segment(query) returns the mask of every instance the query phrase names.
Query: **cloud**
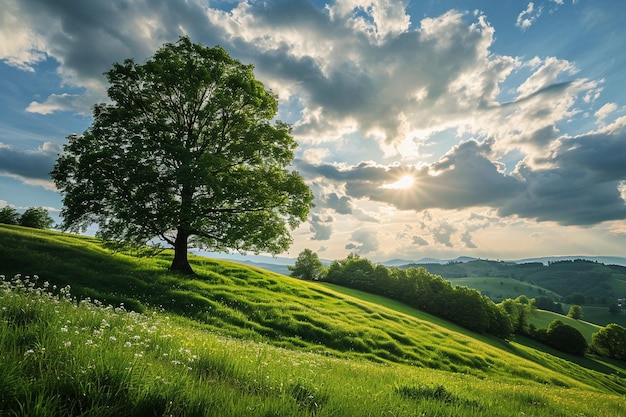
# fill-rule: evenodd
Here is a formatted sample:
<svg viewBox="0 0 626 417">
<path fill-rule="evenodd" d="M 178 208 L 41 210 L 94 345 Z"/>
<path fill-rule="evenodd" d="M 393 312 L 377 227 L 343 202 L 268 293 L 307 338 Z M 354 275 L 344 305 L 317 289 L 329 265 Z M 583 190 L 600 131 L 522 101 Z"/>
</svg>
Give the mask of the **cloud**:
<svg viewBox="0 0 626 417">
<path fill-rule="evenodd" d="M 590 225 L 626 217 L 626 205 L 621 191 L 626 177 L 626 128 L 616 120 L 615 125 L 598 132 L 574 137 L 561 137 L 552 153 L 541 160 L 541 167 L 533 167 L 523 160 L 513 172 L 507 173 L 501 163 L 490 159 L 491 147 L 489 142 L 468 141 L 460 144 L 439 160 L 427 166 L 417 167 L 393 165 L 385 166 L 365 162 L 354 166 L 338 166 L 329 164 L 313 165 L 297 160 L 296 167 L 312 178 L 322 177 L 344 187 L 347 196 L 355 200 L 363 199 L 380 202 L 404 210 L 419 212 L 430 209 L 460 210 L 475 207 L 491 207 L 503 216 L 515 216 L 543 221 L 553 221 L 562 225 Z M 414 185 L 407 189 L 396 190 L 382 187 L 408 173 L 414 177 Z M 452 229 L 443 225 L 433 232 L 438 243 L 447 244 Z"/>
<path fill-rule="evenodd" d="M 327 206 L 331 208 L 335 211 L 340 214 L 352 214 L 353 210 L 352 209 L 351 200 L 348 196 L 343 196 L 339 197 L 336 193 L 329 194 L 326 202 Z"/>
<path fill-rule="evenodd" d="M 30 68 L 42 57 L 49 57 L 59 62 L 58 73 L 64 85 L 83 88 L 84 94 L 59 93 L 31 103 L 27 111 L 49 114 L 56 111 L 88 113 L 94 103 L 105 100 L 106 82 L 102 74 L 115 63 L 131 57 L 141 63 L 165 42 L 174 42 L 184 33 L 209 46 L 220 44 L 241 60 L 254 63 L 259 78 L 280 94 L 281 100 L 298 106 L 294 117 L 294 133 L 300 143 L 333 143 L 349 134 L 357 134 L 379 141 L 386 154 L 399 151 L 401 145 L 451 128 L 507 142 L 529 137 L 566 116 L 575 94 L 585 94 L 593 86 L 571 80 L 578 88 L 548 89 L 558 74 L 573 74 L 573 66 L 564 60 L 535 58 L 528 65 L 537 65 L 535 73 L 518 87 L 520 97 L 536 94 L 531 102 L 499 103 L 500 84 L 515 71 L 525 66 L 519 58 L 494 54 L 491 50 L 495 30 L 481 13 L 470 14 L 455 10 L 412 22 L 403 2 L 387 0 L 340 0 L 321 8 L 306 0 L 261 2 L 244 1 L 232 2 L 227 10 L 219 10 L 195 1 L 138 0 L 131 2 L 106 2 L 84 1 L 78 5 L 65 1 L 34 0 L 30 2 L 7 1 L 9 6 L 3 18 L 11 25 L 12 36 L 21 41 L 0 48 L 0 60 L 27 54 L 17 64 Z M 320 152 L 306 151 L 305 159 L 326 157 Z M 515 126 L 521 131 L 513 132 L 505 126 Z M 542 103 L 541 112 L 534 108 L 537 103 Z"/>
<path fill-rule="evenodd" d="M 487 158 L 490 148 L 488 144 L 481 145 L 475 141 L 468 141 L 456 147 L 440 160 L 427 167 L 382 166 L 371 163 L 364 163 L 343 169 L 329 164 L 315 166 L 301 161 L 296 162 L 297 169 L 313 177 L 320 176 L 343 184 L 348 196 L 356 199 L 363 198 L 390 204 L 401 210 L 411 210 L 420 211 L 432 208 L 457 209 L 475 206 L 493 206 L 522 190 L 522 185 L 519 180 L 502 172 L 502 167 Z M 398 190 L 382 187 L 386 184 L 392 183 L 406 175 L 412 175 L 414 179 L 413 185 L 410 189 Z"/>
<path fill-rule="evenodd" d="M 333 229 L 332 224 L 333 218 L 329 216 L 327 217 L 322 217 L 316 214 L 312 214 L 311 219 L 309 222 L 310 226 L 310 230 L 313 234 L 312 240 L 328 240 L 331 238 Z"/>
<path fill-rule="evenodd" d="M 543 10 L 543 6 L 539 6 L 536 10 L 533 2 L 529 2 L 526 9 L 519 14 L 516 21 L 516 26 L 520 28 L 523 31 L 527 29 L 533 25 L 536 20 L 540 17 Z"/>
<path fill-rule="evenodd" d="M 351 236 L 351 240 L 352 242 L 346 245 L 345 249 L 351 250 L 360 253 L 364 254 L 374 252 L 379 249 L 379 241 L 377 236 L 377 232 L 363 229 L 360 229 L 353 232 Z"/>
<path fill-rule="evenodd" d="M 616 111 L 618 107 L 616 103 L 605 103 L 601 108 L 596 111 L 594 115 L 598 120 L 599 123 L 601 123 L 612 113 Z"/>
<path fill-rule="evenodd" d="M 607 221 L 626 218 L 626 203 L 620 190 L 620 186 L 626 177 L 626 129 L 622 128 L 613 134 L 601 131 L 571 138 L 567 137 L 561 138 L 558 148 L 544 160 L 548 168 L 533 169 L 522 163 L 515 172 L 525 183 L 524 191 L 506 202 L 499 210 L 499 214 L 506 215 L 516 214 L 521 217 L 532 218 L 542 221 L 554 221 L 562 225 L 580 225 L 587 226 Z"/>
<path fill-rule="evenodd" d="M 62 151 L 61 147 L 50 142 L 46 142 L 35 150 L 26 150 L 0 144 L 0 175 L 9 176 L 18 179 L 27 184 L 41 186 L 47 189 L 55 189 L 49 175 L 59 154 Z"/>
</svg>

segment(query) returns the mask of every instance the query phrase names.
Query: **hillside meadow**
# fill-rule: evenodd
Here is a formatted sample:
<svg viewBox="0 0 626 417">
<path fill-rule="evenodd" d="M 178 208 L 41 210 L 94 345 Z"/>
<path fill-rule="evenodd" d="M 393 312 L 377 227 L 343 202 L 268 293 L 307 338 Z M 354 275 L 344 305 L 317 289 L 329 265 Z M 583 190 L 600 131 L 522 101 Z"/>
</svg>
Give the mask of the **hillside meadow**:
<svg viewBox="0 0 626 417">
<path fill-rule="evenodd" d="M 80 415 L 277 416 L 487 416 L 533 415 L 538 416 L 623 416 L 626 389 L 624 364 L 589 357 L 576 361 L 525 341 L 505 341 L 473 333 L 392 300 L 316 283 L 305 282 L 230 262 L 191 256 L 195 277 L 168 274 L 169 251 L 150 258 L 110 251 L 94 238 L 0 225 L 0 272 L 3 276 L 0 298 L 0 414 L 26 416 Z"/>
</svg>

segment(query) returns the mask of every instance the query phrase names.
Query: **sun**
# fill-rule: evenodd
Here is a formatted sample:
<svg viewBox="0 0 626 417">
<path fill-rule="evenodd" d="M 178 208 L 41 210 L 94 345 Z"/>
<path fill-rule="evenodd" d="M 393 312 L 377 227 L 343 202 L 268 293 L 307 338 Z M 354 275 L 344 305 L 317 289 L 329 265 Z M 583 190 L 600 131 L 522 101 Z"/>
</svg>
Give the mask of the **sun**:
<svg viewBox="0 0 626 417">
<path fill-rule="evenodd" d="M 398 190 L 405 189 L 412 187 L 415 181 L 414 177 L 411 175 L 407 174 L 398 179 L 396 182 L 388 184 L 383 185 L 381 188 Z"/>
</svg>

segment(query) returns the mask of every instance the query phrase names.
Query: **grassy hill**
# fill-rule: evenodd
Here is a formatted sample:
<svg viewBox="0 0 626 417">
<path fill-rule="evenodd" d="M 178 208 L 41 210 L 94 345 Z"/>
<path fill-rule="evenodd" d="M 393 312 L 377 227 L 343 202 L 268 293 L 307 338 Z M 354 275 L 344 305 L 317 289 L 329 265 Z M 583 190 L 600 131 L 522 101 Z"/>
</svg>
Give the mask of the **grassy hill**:
<svg viewBox="0 0 626 417">
<path fill-rule="evenodd" d="M 467 286 L 465 287 L 476 289 L 497 303 L 507 298 L 514 299 L 523 294 L 530 298 L 541 296 L 548 297 L 556 301 L 562 297 L 558 294 L 539 286 L 511 278 L 484 276 L 475 276 L 477 277 L 451 278 L 449 280 L 454 286 Z"/>
<path fill-rule="evenodd" d="M 526 343 L 508 342 L 473 333 L 391 300 L 327 285 L 305 282 L 236 263 L 191 257 L 197 277 L 176 276 L 166 271 L 172 253 L 165 252 L 152 259 L 106 251 L 95 238 L 0 225 L 0 273 L 5 275 L 0 306 L 0 415 L 167 415 L 202 416 L 278 415 L 282 416 L 393 415 L 508 416 L 523 413 L 542 416 L 591 415 L 622 415 L 626 389 L 624 364 L 589 358 L 580 361 Z M 80 303 L 72 297 L 90 298 Z M 11 278 L 22 273 L 20 281 Z"/>
<path fill-rule="evenodd" d="M 412 264 L 407 266 L 417 267 L 422 266 L 431 273 L 439 275 L 455 282 L 459 279 L 468 279 L 471 284 L 480 285 L 472 288 L 480 289 L 481 281 L 489 282 L 487 278 L 494 279 L 496 284 L 498 279 L 514 279 L 519 290 L 512 298 L 522 294 L 531 297 L 535 295 L 555 296 L 556 301 L 568 296 L 579 295 L 584 296 L 589 304 L 599 303 L 604 304 L 610 300 L 626 297 L 626 266 L 610 265 L 584 260 L 572 260 L 556 261 L 547 265 L 538 262 L 519 264 L 508 262 L 481 260 L 475 260 L 467 262 L 455 262 L 447 264 Z M 496 288 L 488 288 L 496 299 L 500 293 Z"/>
</svg>

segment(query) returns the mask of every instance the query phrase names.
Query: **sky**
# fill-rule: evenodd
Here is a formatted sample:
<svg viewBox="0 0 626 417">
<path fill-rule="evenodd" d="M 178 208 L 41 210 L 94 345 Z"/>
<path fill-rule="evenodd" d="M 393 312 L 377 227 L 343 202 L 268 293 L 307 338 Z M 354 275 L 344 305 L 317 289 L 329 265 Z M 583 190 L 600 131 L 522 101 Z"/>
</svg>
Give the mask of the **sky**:
<svg viewBox="0 0 626 417">
<path fill-rule="evenodd" d="M 298 148 L 291 168 L 299 171 L 315 195 L 315 205 L 306 221 L 292 233 L 294 243 L 285 257 L 294 257 L 307 247 L 325 259 L 341 259 L 353 252 L 372 260 L 473 257 L 492 259 L 520 259 L 541 256 L 586 255 L 626 256 L 626 3 L 622 0 L 538 0 L 534 1 L 448 0 L 264 0 L 108 0 L 0 0 L 0 207 L 8 205 L 20 211 L 33 206 L 46 207 L 57 222 L 63 201 L 48 175 L 69 134 L 83 132 L 91 125 L 93 104 L 107 101 L 105 71 L 128 58 L 142 63 L 166 42 L 176 42 L 182 34 L 209 47 L 220 45 L 241 62 L 254 64 L 256 77 L 279 96 L 279 119 L 292 125 Z"/>
</svg>

